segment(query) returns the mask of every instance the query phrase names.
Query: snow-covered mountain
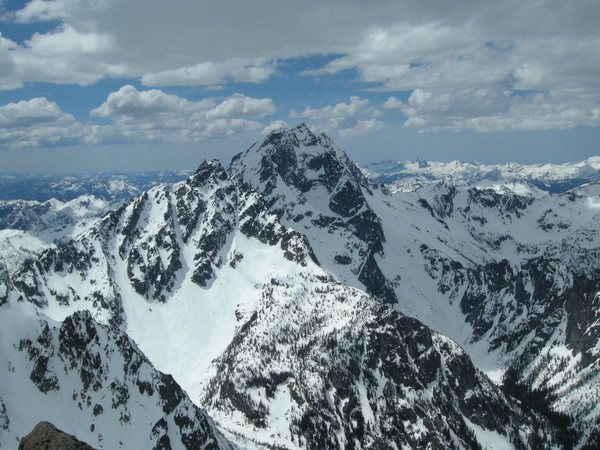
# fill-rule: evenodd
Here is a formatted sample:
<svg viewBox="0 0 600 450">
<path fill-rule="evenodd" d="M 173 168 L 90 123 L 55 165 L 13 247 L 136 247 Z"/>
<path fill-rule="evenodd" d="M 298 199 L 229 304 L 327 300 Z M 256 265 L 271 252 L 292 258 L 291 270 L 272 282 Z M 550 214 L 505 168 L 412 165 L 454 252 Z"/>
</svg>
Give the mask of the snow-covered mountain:
<svg viewBox="0 0 600 450">
<path fill-rule="evenodd" d="M 541 164 L 523 165 L 514 163 L 487 165 L 476 162 L 467 162 L 453 161 L 448 163 L 418 160 L 401 162 L 389 160 L 365 165 L 365 172 L 370 178 L 389 184 L 392 190 L 411 191 L 437 181 L 444 181 L 455 186 L 472 185 L 479 182 L 486 181 L 496 182 L 501 181 L 522 181 L 535 185 L 540 189 L 555 193 L 562 193 L 587 183 L 600 181 L 600 156 L 589 158 L 581 162 L 561 164 Z"/>
<path fill-rule="evenodd" d="M 306 234 L 322 266 L 343 282 L 377 294 L 385 288 L 394 292 L 378 297 L 395 303 L 395 309 L 418 319 L 460 343 L 475 359 L 478 366 L 499 382 L 507 369 L 518 372 L 520 381 L 550 392 L 557 410 L 577 416 L 586 425 L 598 420 L 599 391 L 594 387 L 598 381 L 600 298 L 599 268 L 600 260 L 600 184 L 589 184 L 560 195 L 542 190 L 534 183 L 509 181 L 481 184 L 432 183 L 414 192 L 394 192 L 358 176 L 355 166 L 326 137 L 314 135 L 303 126 L 294 130 L 272 133 L 266 140 L 233 160 L 231 170 L 266 196 L 284 223 Z M 372 256 L 375 277 L 361 277 L 359 268 L 369 266 L 361 255 Z M 337 208 L 339 192 L 352 192 L 347 198 L 349 207 L 342 211 Z M 322 164 L 323 154 L 339 163 Z M 354 221 L 354 214 L 368 217 L 369 221 Z M 375 278 L 379 290 L 367 284 Z M 544 372 L 535 368 L 547 362 Z M 371 230 L 366 239 L 361 230 Z"/>
<path fill-rule="evenodd" d="M 156 186 L 93 224 L 68 243 L 45 250 L 38 259 L 28 259 L 19 270 L 0 272 L 0 323 L 22 324 L 1 328 L 5 365 L 20 368 L 11 380 L 35 402 L 47 401 L 46 387 L 58 381 L 66 412 L 77 407 L 81 395 L 91 398 L 83 420 L 66 427 L 67 417 L 54 425 L 98 447 L 119 448 L 118 440 L 107 446 L 99 439 L 98 422 L 88 414 L 97 398 L 110 398 L 112 381 L 117 379 L 132 404 L 148 402 L 148 392 L 135 384 L 136 371 L 124 366 L 119 355 L 142 352 L 155 381 L 171 373 L 173 389 L 182 388 L 198 410 L 187 410 L 188 424 L 165 412 L 163 425 L 170 447 L 195 448 L 183 436 L 184 430 L 202 430 L 193 435 L 219 445 L 227 445 L 227 439 L 242 447 L 323 448 L 539 448 L 544 444 L 594 448 L 600 438 L 599 383 L 600 323 L 599 186 L 592 183 L 558 196 L 525 182 L 500 182 L 474 186 L 432 183 L 412 192 L 394 191 L 367 178 L 330 139 L 303 126 L 277 131 L 234 158 L 227 169 L 215 160 L 206 162 L 187 180 L 177 184 Z M 77 364 L 66 364 L 60 345 L 61 330 L 74 321 L 96 331 L 101 340 L 82 338 L 101 371 L 96 392 L 84 382 L 91 376 Z M 2 382 L 0 394 L 0 442 L 3 446 L 21 433 L 14 424 L 22 410 Z M 116 418 L 120 405 L 104 417 L 118 421 L 116 436 L 141 428 L 143 436 L 150 436 L 140 423 Z M 167 391 L 153 386 L 154 404 L 169 403 Z M 565 415 L 573 415 L 576 437 L 567 430 Z M 51 338 L 41 338 L 42 322 L 47 324 Z M 145 406 L 141 417 L 154 417 L 154 409 Z M 143 420 L 152 429 L 157 421 Z"/>
<path fill-rule="evenodd" d="M 1 264 L 5 265 L 9 271 L 15 271 L 27 258 L 36 258 L 44 249 L 66 243 L 94 224 L 99 219 L 111 210 L 121 205 L 123 201 L 117 200 L 109 201 L 91 196 L 84 195 L 68 202 L 52 199 L 44 202 L 19 200 L 0 201 L 0 252 L 2 256 Z"/>
<path fill-rule="evenodd" d="M 581 427 L 595 426 L 598 434 L 599 375 L 600 301 L 598 222 L 600 210 L 595 206 L 600 198 L 598 185 L 560 195 L 540 191 L 533 186 L 507 185 L 484 188 L 475 187 L 460 189 L 443 183 L 408 194 L 395 194 L 389 204 L 411 216 L 411 224 L 401 233 L 397 232 L 403 221 L 394 222 L 387 207 L 375 210 L 389 228 L 384 229 L 391 245 L 384 250 L 390 264 L 385 266 L 388 278 L 402 268 L 398 307 L 460 343 L 475 360 L 476 365 L 498 380 L 506 369 L 523 383 L 545 392 L 557 410 L 577 417 Z"/>
<path fill-rule="evenodd" d="M 272 132 L 263 143 L 254 145 L 245 152 L 234 157 L 229 168 L 230 173 L 262 194 L 270 210 L 275 212 L 284 225 L 299 231 L 307 236 L 321 264 L 345 283 L 364 288 L 369 293 L 385 301 L 394 302 L 395 297 L 390 281 L 385 279 L 377 262 L 385 239 L 381 222 L 370 206 L 367 197 L 373 195 L 371 190 L 379 190 L 382 186 L 369 181 L 341 150 L 326 135 L 316 136 L 304 125 L 291 131 L 285 130 Z"/>
<path fill-rule="evenodd" d="M 161 172 L 81 174 L 67 176 L 35 174 L 26 175 L 10 174 L 0 174 L 0 254 L 2 258 L 1 264 L 5 265 L 9 271 L 17 267 L 26 259 L 33 258 L 47 248 L 64 243 L 78 235 L 111 210 L 115 209 L 153 187 L 162 184 L 172 184 L 188 177 L 194 171 L 165 171 Z"/>
</svg>

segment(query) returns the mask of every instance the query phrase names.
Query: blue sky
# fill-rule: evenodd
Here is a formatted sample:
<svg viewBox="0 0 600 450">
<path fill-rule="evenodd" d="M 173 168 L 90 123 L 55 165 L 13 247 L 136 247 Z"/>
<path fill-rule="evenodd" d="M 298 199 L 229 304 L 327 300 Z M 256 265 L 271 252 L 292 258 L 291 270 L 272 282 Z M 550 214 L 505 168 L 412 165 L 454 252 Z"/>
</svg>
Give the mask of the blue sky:
<svg viewBox="0 0 600 450">
<path fill-rule="evenodd" d="M 193 168 L 207 157 L 227 161 L 274 128 L 306 122 L 315 132 L 325 132 L 359 164 L 386 159 L 475 160 L 488 163 L 517 162 L 531 163 L 575 161 L 600 154 L 600 1 L 432 1 L 250 0 L 246 1 L 128 0 L 0 0 L 0 172 L 78 172 Z"/>
</svg>

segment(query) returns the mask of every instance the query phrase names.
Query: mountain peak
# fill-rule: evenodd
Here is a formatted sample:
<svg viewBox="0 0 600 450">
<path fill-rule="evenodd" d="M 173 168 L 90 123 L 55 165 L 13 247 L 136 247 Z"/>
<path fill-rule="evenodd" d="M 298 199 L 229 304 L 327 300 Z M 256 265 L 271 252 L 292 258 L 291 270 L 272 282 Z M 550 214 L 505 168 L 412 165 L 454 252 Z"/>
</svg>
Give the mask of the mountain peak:
<svg viewBox="0 0 600 450">
<path fill-rule="evenodd" d="M 302 192 L 306 192 L 316 185 L 325 185 L 326 189 L 331 192 L 339 180 L 341 176 L 345 176 L 360 184 L 368 183 L 360 171 L 344 152 L 335 146 L 332 140 L 324 134 L 316 135 L 304 122 L 292 128 L 274 130 L 261 142 L 257 142 L 246 151 L 237 155 L 233 158 L 228 170 L 230 174 L 238 176 L 254 185 L 263 184 L 277 175 L 288 185 L 298 189 Z"/>
<path fill-rule="evenodd" d="M 307 124 L 303 122 L 294 128 L 290 130 L 300 141 L 307 146 L 317 145 L 318 139 L 314 133 L 310 129 Z"/>
<path fill-rule="evenodd" d="M 222 166 L 219 160 L 214 159 L 212 160 L 207 160 L 203 161 L 194 174 L 190 179 L 194 185 L 202 185 L 211 179 L 215 180 L 215 181 L 219 180 L 224 181 L 228 176 L 225 170 Z"/>
<path fill-rule="evenodd" d="M 288 129 L 281 128 L 272 131 L 258 147 L 258 149 L 268 148 L 281 149 L 301 148 L 322 146 L 323 147 L 330 147 L 331 140 L 326 136 L 322 134 L 321 136 L 317 137 L 304 122 L 295 127 Z"/>
<path fill-rule="evenodd" d="M 254 145 L 233 159 L 227 171 L 263 195 L 267 202 L 267 207 L 277 214 L 285 226 L 294 227 L 302 223 L 318 259 L 325 267 L 344 281 L 354 280 L 356 286 L 367 288 L 367 292 L 379 298 L 392 302 L 397 299 L 377 264 L 374 254 L 381 254 L 384 235 L 380 220 L 370 207 L 368 199 L 378 185 L 370 182 L 344 152 L 335 146 L 330 138 L 323 134 L 317 136 L 303 123 L 293 128 L 276 130 L 270 133 L 262 143 Z M 336 235 L 335 245 L 323 246 L 318 236 L 324 229 L 328 235 Z M 310 229 L 320 230 L 311 234 Z"/>
</svg>

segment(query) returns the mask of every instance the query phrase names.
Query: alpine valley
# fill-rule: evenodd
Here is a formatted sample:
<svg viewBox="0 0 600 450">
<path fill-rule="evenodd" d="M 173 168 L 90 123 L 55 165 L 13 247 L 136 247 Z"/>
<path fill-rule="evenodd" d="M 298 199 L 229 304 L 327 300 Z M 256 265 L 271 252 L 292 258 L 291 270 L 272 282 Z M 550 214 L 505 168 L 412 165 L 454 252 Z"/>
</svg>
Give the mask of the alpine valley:
<svg viewBox="0 0 600 450">
<path fill-rule="evenodd" d="M 189 178 L 176 182 L 168 177 L 147 190 L 129 182 L 119 185 L 133 197 L 81 191 L 86 196 L 5 200 L 0 205 L 2 259 L 0 263 L 0 448 L 12 448 L 40 422 L 46 421 L 96 448 L 124 448 L 453 449 L 600 448 L 600 164 L 595 157 L 578 165 L 543 167 L 408 163 L 378 164 L 361 171 L 326 135 L 315 135 L 303 124 L 291 129 L 277 129 L 224 166 L 217 160 L 203 162 Z"/>
</svg>

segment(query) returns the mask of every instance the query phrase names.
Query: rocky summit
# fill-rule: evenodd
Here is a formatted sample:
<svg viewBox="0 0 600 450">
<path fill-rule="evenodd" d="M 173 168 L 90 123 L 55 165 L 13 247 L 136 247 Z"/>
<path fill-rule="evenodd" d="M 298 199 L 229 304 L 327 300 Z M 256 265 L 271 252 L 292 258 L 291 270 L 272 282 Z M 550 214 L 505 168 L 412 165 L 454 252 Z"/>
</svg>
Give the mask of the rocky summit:
<svg viewBox="0 0 600 450">
<path fill-rule="evenodd" d="M 452 178 L 433 180 L 413 189 L 398 189 L 375 180 L 372 172 L 361 170 L 327 137 L 302 126 L 276 130 L 225 165 L 207 160 L 185 181 L 159 184 L 108 212 L 93 201 L 99 215 L 77 213 L 85 225 L 70 214 L 68 238 L 52 245 L 27 246 L 28 255 L 0 260 L 0 410 L 0 444 L 10 449 L 40 421 L 48 420 L 96 448 L 580 448 L 597 448 L 600 442 L 600 187 L 588 170 L 591 181 L 557 193 L 529 180 L 497 177 L 452 183 Z M 43 230 L 45 221 L 33 218 L 34 224 L 19 223 L 20 240 Z M 7 218 L 28 218 L 19 208 L 6 206 Z"/>
</svg>

